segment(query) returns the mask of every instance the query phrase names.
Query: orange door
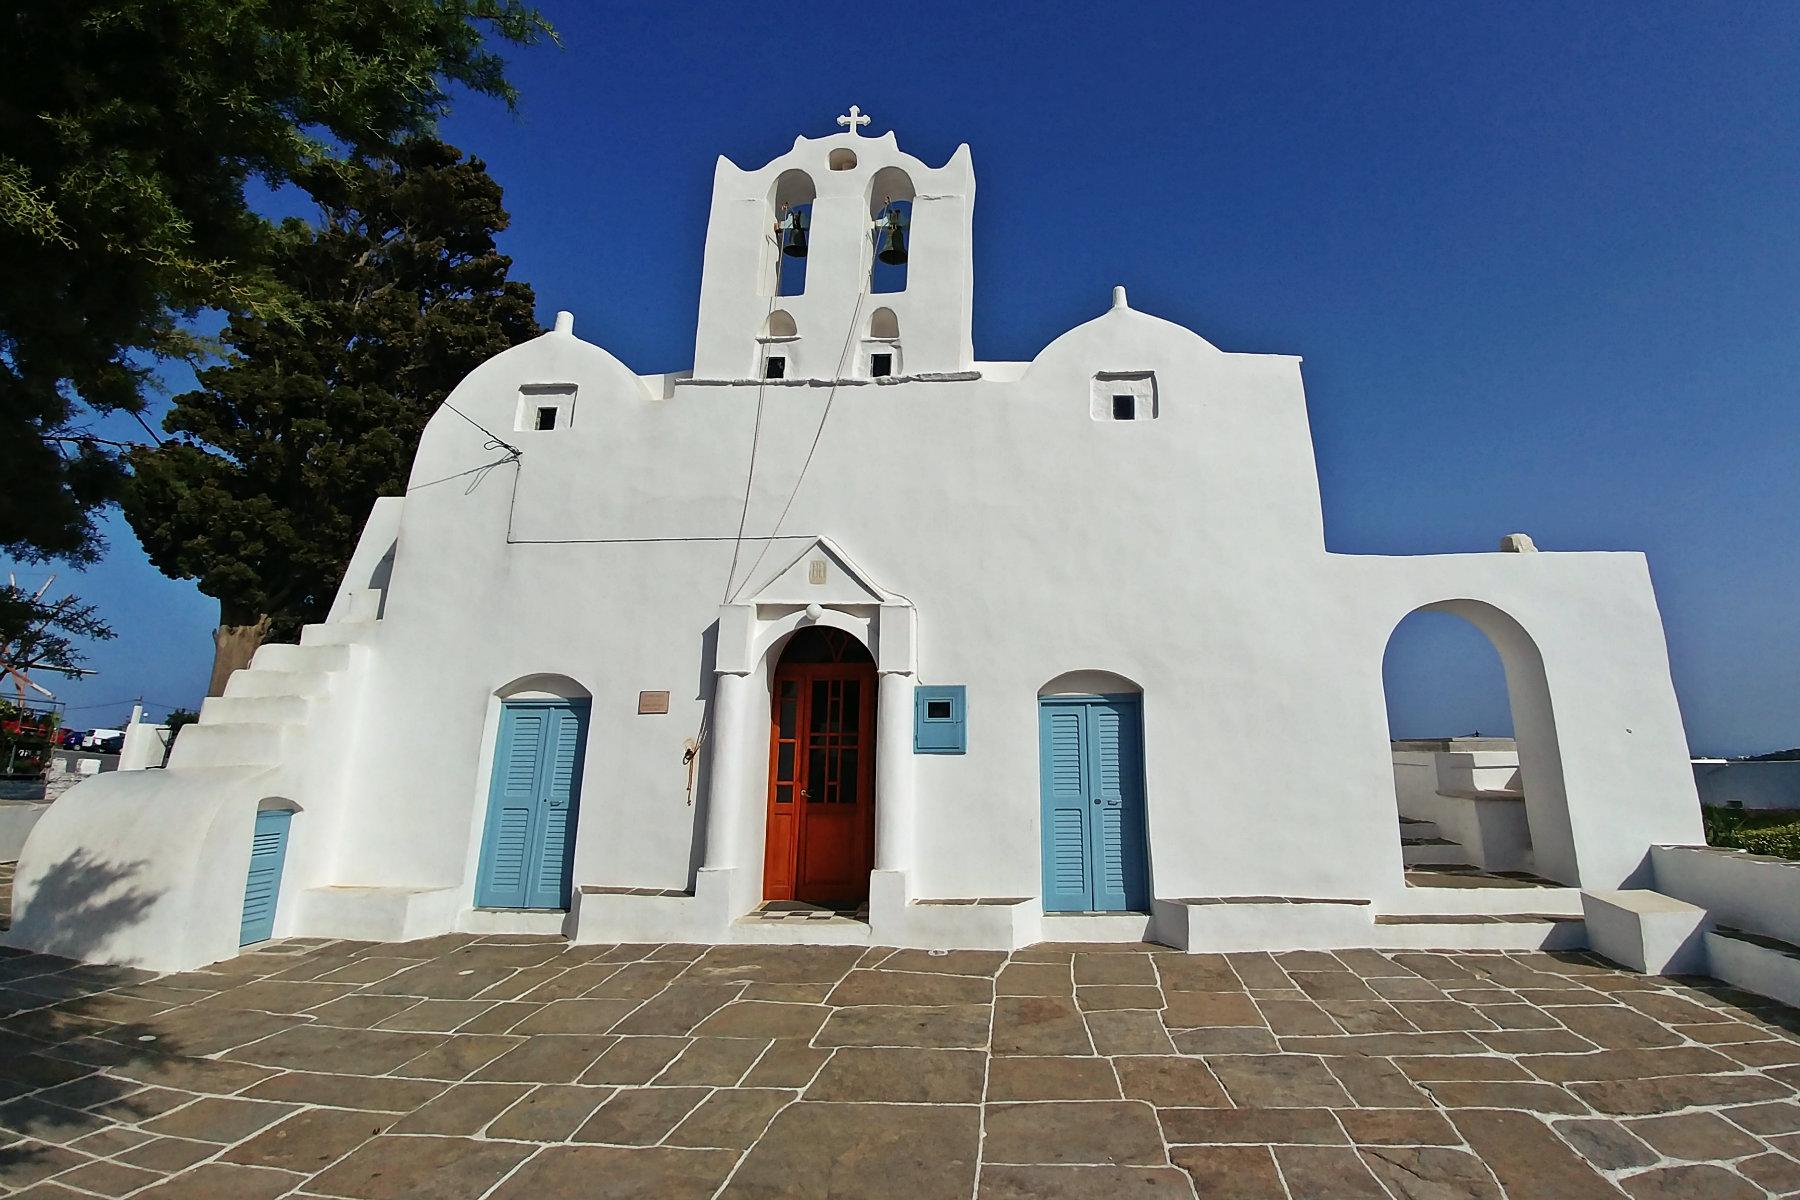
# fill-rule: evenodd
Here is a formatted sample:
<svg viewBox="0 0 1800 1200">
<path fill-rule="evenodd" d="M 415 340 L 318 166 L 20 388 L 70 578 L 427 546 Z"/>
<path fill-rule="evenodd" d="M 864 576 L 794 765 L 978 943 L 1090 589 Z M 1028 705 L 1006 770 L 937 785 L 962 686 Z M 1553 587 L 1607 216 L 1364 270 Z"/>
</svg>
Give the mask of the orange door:
<svg viewBox="0 0 1800 1200">
<path fill-rule="evenodd" d="M 872 663 L 782 663 L 777 669 L 772 688 L 770 776 L 764 898 L 853 907 L 866 899 L 873 852 L 873 742 L 876 674 Z"/>
</svg>

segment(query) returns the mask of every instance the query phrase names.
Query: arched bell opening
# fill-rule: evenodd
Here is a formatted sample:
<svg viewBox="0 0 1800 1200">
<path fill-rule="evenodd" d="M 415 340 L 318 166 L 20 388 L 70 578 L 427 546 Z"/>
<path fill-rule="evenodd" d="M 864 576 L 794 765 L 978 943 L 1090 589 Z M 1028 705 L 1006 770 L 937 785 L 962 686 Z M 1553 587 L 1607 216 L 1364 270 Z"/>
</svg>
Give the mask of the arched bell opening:
<svg viewBox="0 0 1800 1200">
<path fill-rule="evenodd" d="M 1467 885 L 1466 875 L 1513 875 L 1577 886 L 1578 880 L 1555 717 L 1542 657 L 1531 635 L 1512 617 L 1488 603 L 1461 599 L 1424 605 L 1406 615 L 1390 635 L 1384 654 L 1383 671 L 1403 863 L 1409 885 Z"/>
<path fill-rule="evenodd" d="M 915 191 L 909 176 L 901 168 L 890 166 L 877 171 L 871 179 L 869 198 L 871 226 L 871 259 L 869 290 L 873 293 L 892 293 L 906 291 L 908 264 L 912 251 L 912 220 Z"/>
<path fill-rule="evenodd" d="M 853 913 L 866 905 L 874 856 L 876 665 L 868 647 L 844 629 L 809 624 L 798 629 L 779 647 L 770 680 L 770 743 L 763 900 Z"/>
<path fill-rule="evenodd" d="M 791 169 L 778 176 L 771 195 L 771 251 L 765 293 L 780 296 L 795 296 L 803 294 L 806 286 L 806 265 L 809 254 L 812 217 L 816 188 L 810 175 L 803 170 Z"/>
</svg>

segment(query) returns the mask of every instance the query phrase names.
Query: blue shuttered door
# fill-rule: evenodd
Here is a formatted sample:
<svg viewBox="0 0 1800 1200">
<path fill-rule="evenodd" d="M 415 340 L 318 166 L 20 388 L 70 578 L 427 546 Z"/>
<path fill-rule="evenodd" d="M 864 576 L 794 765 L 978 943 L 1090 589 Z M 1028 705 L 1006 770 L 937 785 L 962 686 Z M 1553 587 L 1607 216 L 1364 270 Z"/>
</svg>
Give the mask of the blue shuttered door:
<svg viewBox="0 0 1800 1200">
<path fill-rule="evenodd" d="M 241 922 L 240 946 L 263 941 L 272 937 L 292 813 L 286 810 L 266 810 L 257 812 Z"/>
<path fill-rule="evenodd" d="M 1040 754 L 1044 888 L 1045 909 L 1057 911 L 1084 911 L 1091 908 L 1093 890 L 1089 863 L 1090 821 L 1087 776 L 1085 714 L 1081 706 L 1044 703 L 1040 710 Z"/>
<path fill-rule="evenodd" d="M 1040 762 L 1043 808 L 1044 902 L 1046 911 L 1131 911 L 1148 909 L 1149 901 L 1140 707 L 1136 696 L 1047 698 L 1040 701 Z"/>
<path fill-rule="evenodd" d="M 566 909 L 569 904 L 573 853 L 588 709 L 584 701 L 518 701 L 503 704 L 476 890 L 477 907 L 524 909 Z"/>
</svg>

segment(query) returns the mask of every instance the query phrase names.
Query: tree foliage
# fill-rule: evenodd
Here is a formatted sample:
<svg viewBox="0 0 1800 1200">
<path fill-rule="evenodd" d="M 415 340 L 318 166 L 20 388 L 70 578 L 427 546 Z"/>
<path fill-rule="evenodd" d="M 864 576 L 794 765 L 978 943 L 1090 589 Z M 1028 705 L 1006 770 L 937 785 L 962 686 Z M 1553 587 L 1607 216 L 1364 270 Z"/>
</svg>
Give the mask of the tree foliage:
<svg viewBox="0 0 1800 1200">
<path fill-rule="evenodd" d="M 233 316 L 224 331 L 225 361 L 200 373 L 201 389 L 177 397 L 164 425 L 177 439 L 130 454 L 135 477 L 124 499 L 126 514 L 154 564 L 171 576 L 193 578 L 221 603 L 222 625 L 239 626 L 269 615 L 278 635 L 324 615 L 375 497 L 401 493 L 423 425 L 458 381 L 482 360 L 537 333 L 530 286 L 506 279 L 511 260 L 496 250 L 494 236 L 508 224 L 500 190 L 480 162 L 435 139 L 415 137 L 385 157 L 318 164 L 298 176 L 321 207 L 318 225 L 290 219 L 279 229 L 271 259 L 273 276 L 293 299 L 293 317 Z"/>
<path fill-rule="evenodd" d="M 91 437 L 84 424 L 94 413 L 141 411 L 151 361 L 201 350 L 182 322 L 209 308 L 279 320 L 293 315 L 268 270 L 273 230 L 245 205 L 245 184 L 255 178 L 276 187 L 336 157 L 380 153 L 432 127 L 454 85 L 512 102 L 502 60 L 485 38 L 528 44 L 552 31 L 522 0 L 23 0 L 0 17 L 0 256 L 8 276 L 0 295 L 0 446 L 5 446 L 6 478 L 0 490 L 0 550 L 27 559 L 93 560 L 100 548 L 93 516 L 124 484 L 118 447 Z"/>
<path fill-rule="evenodd" d="M 83 603 L 73 594 L 53 601 L 9 583 L 0 586 L 0 675 L 0 682 L 15 683 L 15 672 L 27 675 L 34 671 L 58 672 L 78 667 L 86 658 L 78 646 L 79 639 L 108 640 L 115 635 L 108 625 L 97 616 L 95 606 Z"/>
</svg>

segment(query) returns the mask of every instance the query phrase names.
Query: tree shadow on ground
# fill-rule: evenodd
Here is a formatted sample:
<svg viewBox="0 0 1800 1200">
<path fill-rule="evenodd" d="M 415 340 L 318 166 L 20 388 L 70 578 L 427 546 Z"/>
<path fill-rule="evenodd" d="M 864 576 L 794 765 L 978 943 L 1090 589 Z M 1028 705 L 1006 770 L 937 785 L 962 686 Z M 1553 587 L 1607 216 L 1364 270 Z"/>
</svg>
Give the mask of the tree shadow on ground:
<svg viewBox="0 0 1800 1200">
<path fill-rule="evenodd" d="M 132 883 L 147 865 L 143 862 L 107 863 L 79 851 L 52 868 L 41 879 L 31 900 L 32 933 L 66 953 L 51 955 L 13 946 L 0 947 L 0 1128 L 13 1143 L 0 1149 L 0 1185 L 16 1189 L 88 1161 L 81 1140 L 118 1125 L 148 1117 L 130 1099 L 155 1078 L 178 1079 L 188 1058 L 179 1037 L 159 1025 L 155 1014 L 170 1007 L 172 990 L 153 983 L 155 971 L 80 961 L 141 917 L 158 896 Z M 11 871 L 0 875 L 10 903 Z"/>
</svg>

